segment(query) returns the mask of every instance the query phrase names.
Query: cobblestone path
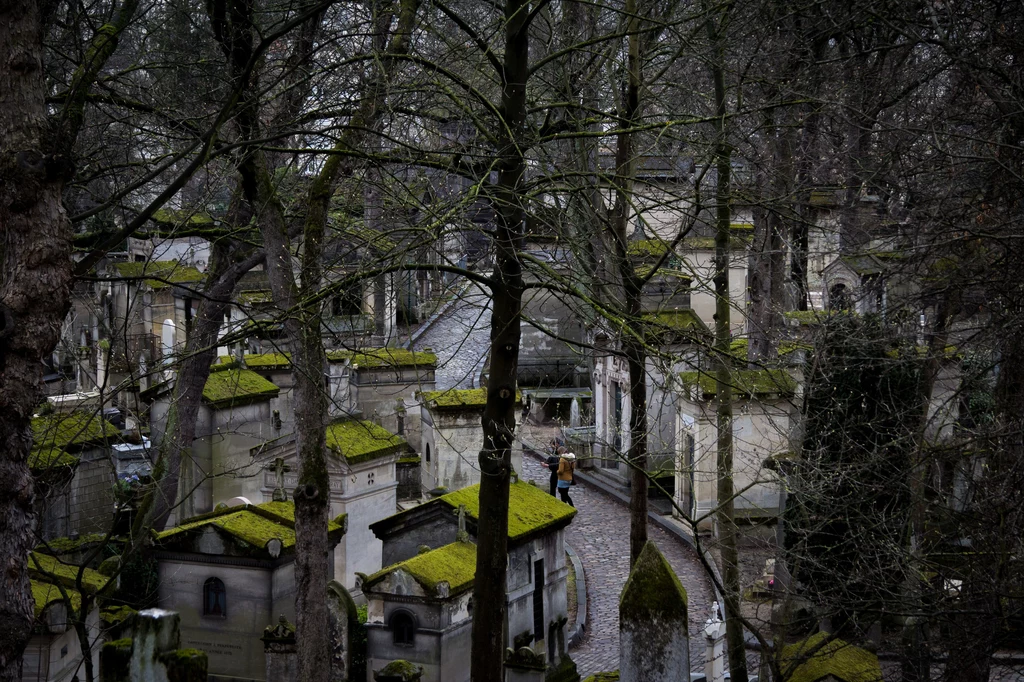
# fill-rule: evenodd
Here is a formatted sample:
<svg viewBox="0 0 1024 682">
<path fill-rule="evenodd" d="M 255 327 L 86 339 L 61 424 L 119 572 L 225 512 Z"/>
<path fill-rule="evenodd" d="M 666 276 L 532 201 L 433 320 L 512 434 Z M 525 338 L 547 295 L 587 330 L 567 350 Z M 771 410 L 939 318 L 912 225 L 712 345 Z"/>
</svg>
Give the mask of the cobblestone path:
<svg viewBox="0 0 1024 682">
<path fill-rule="evenodd" d="M 437 389 L 463 388 L 475 388 L 489 348 L 490 314 L 490 299 L 477 285 L 470 284 L 466 292 L 414 345 L 415 351 L 430 348 L 438 357 L 438 367 L 435 373 L 435 385 Z"/>
<path fill-rule="evenodd" d="M 627 578 L 629 565 L 629 516 L 625 506 L 593 489 L 581 484 L 573 488 L 571 495 L 579 512 L 567 530 L 566 541 L 579 555 L 586 574 L 589 631 L 583 643 L 570 653 L 583 678 L 596 672 L 617 670 L 619 653 L 618 630 L 618 606 L 619 596 Z M 702 630 L 714 600 L 713 591 L 692 548 L 659 527 L 649 526 L 649 535 L 669 561 L 687 592 L 689 606 L 691 670 L 702 670 L 705 646 Z M 533 456 L 524 455 L 524 476 L 537 481 L 547 491 L 549 474 Z"/>
</svg>

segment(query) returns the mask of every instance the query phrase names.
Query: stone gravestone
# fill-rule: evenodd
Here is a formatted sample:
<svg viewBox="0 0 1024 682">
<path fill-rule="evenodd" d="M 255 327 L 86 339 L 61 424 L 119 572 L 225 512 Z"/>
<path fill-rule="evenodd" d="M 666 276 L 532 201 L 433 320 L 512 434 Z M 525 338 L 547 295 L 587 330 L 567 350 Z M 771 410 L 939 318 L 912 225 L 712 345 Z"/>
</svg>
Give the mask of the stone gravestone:
<svg viewBox="0 0 1024 682">
<path fill-rule="evenodd" d="M 535 652 L 529 646 L 523 646 L 516 649 L 507 649 L 506 658 L 504 665 L 505 671 L 505 682 L 544 682 L 546 671 L 544 656 Z"/>
<path fill-rule="evenodd" d="M 351 663 L 352 641 L 353 628 L 358 625 L 358 615 L 357 608 L 351 596 L 345 587 L 337 581 L 331 581 L 328 586 L 328 609 L 331 651 L 331 669 L 329 679 L 333 682 L 346 682 L 349 678 L 349 674 Z"/>
<path fill-rule="evenodd" d="M 725 624 L 721 617 L 719 604 L 716 600 L 713 604 L 712 616 L 707 619 L 704 630 L 707 647 L 705 657 L 705 676 L 706 682 L 725 682 L 725 643 L 726 631 Z"/>
<path fill-rule="evenodd" d="M 284 682 L 289 682 L 298 679 L 298 661 L 295 626 L 289 622 L 285 616 L 281 615 L 277 626 L 267 626 L 261 639 L 264 643 L 266 679 Z"/>
<path fill-rule="evenodd" d="M 630 574 L 620 598 L 620 682 L 689 682 L 688 613 L 686 592 L 673 570 L 653 542 L 647 542 Z"/>
</svg>

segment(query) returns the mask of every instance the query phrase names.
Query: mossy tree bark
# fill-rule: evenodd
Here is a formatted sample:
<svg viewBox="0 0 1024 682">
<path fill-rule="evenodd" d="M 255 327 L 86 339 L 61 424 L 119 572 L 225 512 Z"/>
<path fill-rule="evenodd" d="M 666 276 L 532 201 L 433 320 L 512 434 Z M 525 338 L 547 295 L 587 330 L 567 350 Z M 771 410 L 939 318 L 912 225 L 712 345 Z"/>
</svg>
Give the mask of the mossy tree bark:
<svg viewBox="0 0 1024 682">
<path fill-rule="evenodd" d="M 727 635 L 727 647 L 731 678 L 735 682 L 747 682 L 743 627 L 740 617 L 740 584 L 734 502 L 733 465 L 733 383 L 730 362 L 731 328 L 731 305 L 729 272 L 731 257 L 731 147 L 728 137 L 728 97 L 726 83 L 725 44 L 730 5 L 726 4 L 719 13 L 710 15 L 707 25 L 712 54 L 710 65 L 714 88 L 716 123 L 716 139 L 714 153 L 717 177 L 716 194 L 714 282 L 716 306 L 715 320 L 717 461 L 717 512 L 716 517 L 721 564 Z"/>
<path fill-rule="evenodd" d="M 506 635 L 505 631 L 508 518 L 511 457 L 515 426 L 515 403 L 521 330 L 520 324 L 524 283 L 520 259 L 525 216 L 522 184 L 526 168 L 522 140 L 526 119 L 526 85 L 529 73 L 528 17 L 531 4 L 526 0 L 508 0 L 505 4 L 505 50 L 501 72 L 501 121 L 497 159 L 498 181 L 493 193 L 498 216 L 494 238 L 495 267 L 492 277 L 492 307 L 489 374 L 487 384 L 487 399 L 482 420 L 484 446 L 479 455 L 481 474 L 477 558 L 477 575 L 486 575 L 488 579 L 474 581 L 474 614 L 472 626 L 471 679 L 475 682 L 498 682 L 502 681 Z"/>
<path fill-rule="evenodd" d="M 135 13 L 137 2 L 129 0 L 112 9 L 110 21 L 95 31 L 81 62 L 72 75 L 63 106 L 50 116 L 45 99 L 48 93 L 43 65 L 45 24 L 50 19 L 39 2 L 16 0 L 0 5 L 0 227 L 4 231 L 0 251 L 0 491 L 0 588 L 0 681 L 21 679 L 21 656 L 33 623 L 33 601 L 30 593 L 26 557 L 32 543 L 33 481 L 26 461 L 32 445 L 30 421 L 38 400 L 44 360 L 56 345 L 70 302 L 72 272 L 70 223 L 62 204 L 62 191 L 74 172 L 73 146 L 81 129 L 87 93 L 116 48 L 121 34 Z"/>
</svg>

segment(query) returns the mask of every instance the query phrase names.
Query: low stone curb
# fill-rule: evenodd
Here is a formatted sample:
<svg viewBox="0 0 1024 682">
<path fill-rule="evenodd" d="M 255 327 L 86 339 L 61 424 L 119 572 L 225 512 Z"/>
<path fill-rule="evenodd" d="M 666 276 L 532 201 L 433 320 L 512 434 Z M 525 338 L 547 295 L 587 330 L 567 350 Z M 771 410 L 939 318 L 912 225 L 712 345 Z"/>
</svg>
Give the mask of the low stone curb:
<svg viewBox="0 0 1024 682">
<path fill-rule="evenodd" d="M 568 638 L 567 649 L 572 650 L 581 644 L 587 632 L 587 594 L 585 573 L 583 565 L 578 555 L 567 543 L 565 549 L 573 565 L 576 577 L 577 607 L 577 614 L 575 626 Z"/>
<path fill-rule="evenodd" d="M 470 284 L 468 280 L 461 283 L 459 291 L 449 300 L 445 303 L 410 335 L 409 339 L 404 345 L 404 349 L 411 349 L 416 342 L 442 317 L 457 303 L 466 292 Z"/>
</svg>

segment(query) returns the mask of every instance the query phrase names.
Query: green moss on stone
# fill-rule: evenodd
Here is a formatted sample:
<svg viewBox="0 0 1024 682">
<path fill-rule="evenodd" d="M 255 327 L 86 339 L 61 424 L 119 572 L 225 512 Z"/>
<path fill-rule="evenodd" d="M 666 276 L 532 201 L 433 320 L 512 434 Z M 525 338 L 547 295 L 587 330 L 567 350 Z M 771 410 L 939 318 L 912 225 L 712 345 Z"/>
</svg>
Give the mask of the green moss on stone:
<svg viewBox="0 0 1024 682">
<path fill-rule="evenodd" d="M 101 444 L 120 436 L 120 430 L 96 414 L 80 411 L 69 413 L 57 413 L 36 417 L 31 420 L 31 426 L 33 437 L 33 449 L 43 451 L 50 449 L 62 451 L 75 446 L 83 446 L 93 444 Z M 51 456 L 41 452 L 40 457 L 44 458 Z"/>
<path fill-rule="evenodd" d="M 649 621 L 653 618 L 677 623 L 679 627 L 687 628 L 688 601 L 687 593 L 672 568 L 653 542 L 647 542 L 631 571 L 620 597 L 620 621 L 643 622 Z"/>
<path fill-rule="evenodd" d="M 411 456 L 405 456 L 398 459 L 397 464 L 412 465 L 421 463 L 421 458 L 417 455 L 413 455 Z"/>
<path fill-rule="evenodd" d="M 36 474 L 54 470 L 60 468 L 74 468 L 79 464 L 80 458 L 55 448 L 44 448 L 40 449 L 34 449 L 29 453 L 28 464 L 31 471 Z"/>
<path fill-rule="evenodd" d="M 802 326 L 822 324 L 837 313 L 834 311 L 801 310 L 803 311 L 790 311 L 783 313 L 783 317 Z"/>
<path fill-rule="evenodd" d="M 241 291 L 237 297 L 237 302 L 244 306 L 273 303 L 272 292 L 264 290 Z"/>
<path fill-rule="evenodd" d="M 274 384 L 253 371 L 238 369 L 229 370 L 211 373 L 203 389 L 203 400 L 212 407 L 219 408 L 248 404 L 276 397 L 281 390 Z"/>
<path fill-rule="evenodd" d="M 289 369 L 291 365 L 290 353 L 265 353 L 261 354 L 246 354 L 243 358 L 246 367 L 252 369 Z"/>
<path fill-rule="evenodd" d="M 535 487 L 521 481 L 510 484 L 509 494 L 508 538 L 512 541 L 517 541 L 554 525 L 572 520 L 577 510 Z M 469 518 L 478 519 L 479 513 L 479 484 L 441 496 L 439 499 L 456 511 L 460 505 L 465 505 Z"/>
<path fill-rule="evenodd" d="M 382 676 L 397 677 L 407 681 L 418 679 L 422 672 L 422 667 L 405 660 L 400 659 L 392 661 L 382 668 L 377 674 Z"/>
<path fill-rule="evenodd" d="M 617 670 L 612 672 L 600 672 L 590 676 L 582 682 L 618 682 L 621 676 Z"/>
<path fill-rule="evenodd" d="M 630 241 L 627 246 L 627 254 L 631 257 L 657 259 L 669 252 L 669 243 L 659 239 Z"/>
<path fill-rule="evenodd" d="M 185 534 L 212 526 L 252 547 L 262 550 L 273 539 L 280 540 L 283 550 L 293 549 L 295 542 L 295 521 L 294 502 L 270 502 L 257 505 L 247 505 L 227 508 L 187 519 L 179 526 L 154 534 L 156 541 L 162 543 L 181 537 Z M 328 521 L 328 533 L 339 537 L 344 529 L 335 521 Z"/>
<path fill-rule="evenodd" d="M 128 682 L 130 678 L 130 660 L 134 642 L 129 638 L 110 641 L 104 644 L 100 649 L 100 682 Z"/>
<path fill-rule="evenodd" d="M 707 332 L 708 328 L 695 312 L 689 309 L 671 310 L 643 314 L 642 318 L 645 323 L 675 331 L 696 331 Z"/>
<path fill-rule="evenodd" d="M 781 669 L 787 682 L 816 682 L 830 675 L 843 682 L 881 682 L 882 676 L 877 655 L 838 639 L 828 642 L 828 633 L 818 633 L 802 641 L 784 647 L 781 656 Z"/>
<path fill-rule="evenodd" d="M 421 399 L 432 407 L 444 409 L 459 408 L 481 408 L 486 405 L 487 393 L 486 387 L 476 389 L 455 389 L 439 391 L 426 391 L 419 394 Z"/>
<path fill-rule="evenodd" d="M 101 619 L 108 627 L 120 624 L 134 617 L 137 611 L 129 606 L 123 605 L 121 606 L 102 609 L 100 613 Z"/>
<path fill-rule="evenodd" d="M 110 579 L 95 570 L 87 568 L 82 569 L 76 565 L 62 562 L 57 557 L 32 551 L 28 560 L 29 575 L 41 581 L 52 581 L 56 580 L 67 587 L 77 587 L 76 582 L 81 569 L 82 574 L 82 587 L 88 592 L 94 594 L 98 593 L 108 586 Z"/>
<path fill-rule="evenodd" d="M 327 429 L 327 446 L 337 454 L 345 458 L 349 464 L 356 464 L 400 452 L 408 451 L 408 445 L 404 438 L 391 433 L 382 427 L 367 420 L 344 420 L 330 425 Z"/>
<path fill-rule="evenodd" d="M 85 547 L 105 541 L 106 535 L 101 533 L 93 533 L 79 536 L 77 539 L 73 539 L 65 537 L 55 538 L 40 544 L 36 547 L 36 551 L 60 555 L 75 552 Z M 120 537 L 114 536 L 111 541 L 120 541 Z"/>
<path fill-rule="evenodd" d="M 792 395 L 796 389 L 796 382 L 791 375 L 783 370 L 735 370 L 731 372 L 732 386 L 735 394 L 745 394 L 753 396 L 772 395 Z M 717 387 L 714 373 L 691 371 L 680 373 L 680 377 L 685 387 L 698 389 L 700 394 L 699 398 L 707 398 L 716 395 Z"/>
<path fill-rule="evenodd" d="M 36 618 L 40 616 L 46 607 L 52 604 L 63 601 L 63 597 L 60 588 L 55 584 L 32 579 L 30 582 L 30 587 L 35 606 L 34 611 Z M 65 587 L 65 591 L 71 603 L 71 608 L 76 611 L 81 607 L 81 594 L 69 587 Z"/>
<path fill-rule="evenodd" d="M 204 213 L 165 209 L 159 209 L 152 214 L 151 218 L 154 222 L 175 225 L 208 226 L 213 226 L 215 221 L 212 217 Z"/>
<path fill-rule="evenodd" d="M 436 595 L 436 585 L 441 582 L 447 582 L 449 586 L 449 594 L 456 594 L 470 588 L 475 577 L 476 561 L 476 546 L 468 542 L 456 542 L 421 554 L 383 569 L 368 578 L 363 585 L 370 586 L 379 582 L 386 576 L 397 570 L 402 570 L 411 575 L 429 594 Z"/>
<path fill-rule="evenodd" d="M 160 657 L 167 669 L 168 682 L 197 682 L 208 679 L 208 658 L 206 652 L 196 649 L 177 649 L 160 655 Z"/>
<path fill-rule="evenodd" d="M 374 349 L 365 349 L 357 351 L 338 350 L 328 351 L 327 356 L 328 360 L 335 361 L 349 360 L 352 365 L 361 369 L 400 368 L 418 367 L 429 368 L 435 368 L 437 364 L 437 355 L 432 353 L 387 347 Z"/>
<path fill-rule="evenodd" d="M 122 262 L 114 265 L 118 275 L 125 278 L 140 278 L 147 277 L 152 279 L 145 279 L 145 283 L 153 289 L 160 289 L 175 285 L 193 284 L 204 280 L 204 275 L 194 267 L 182 265 L 175 261 L 147 261 L 145 262 Z"/>
</svg>

